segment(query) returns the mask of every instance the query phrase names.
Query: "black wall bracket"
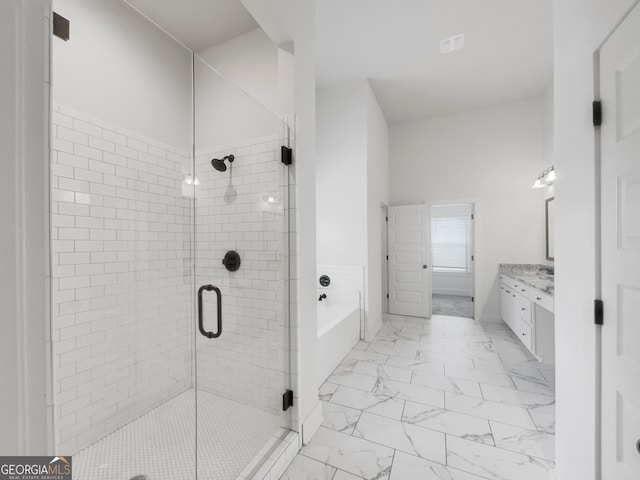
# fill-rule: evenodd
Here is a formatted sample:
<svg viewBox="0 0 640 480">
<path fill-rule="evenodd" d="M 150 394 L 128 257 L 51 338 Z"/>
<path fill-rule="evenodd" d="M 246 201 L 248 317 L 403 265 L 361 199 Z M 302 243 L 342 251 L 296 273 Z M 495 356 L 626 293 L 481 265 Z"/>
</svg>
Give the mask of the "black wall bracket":
<svg viewBox="0 0 640 480">
<path fill-rule="evenodd" d="M 291 390 L 286 390 L 282 397 L 283 399 L 283 411 L 286 411 L 290 406 L 291 408 L 294 404 L 294 398 L 293 391 Z"/>
<path fill-rule="evenodd" d="M 292 149 L 285 146 L 281 146 L 281 160 L 283 164 L 287 165 L 291 165 L 292 163 Z"/>
</svg>

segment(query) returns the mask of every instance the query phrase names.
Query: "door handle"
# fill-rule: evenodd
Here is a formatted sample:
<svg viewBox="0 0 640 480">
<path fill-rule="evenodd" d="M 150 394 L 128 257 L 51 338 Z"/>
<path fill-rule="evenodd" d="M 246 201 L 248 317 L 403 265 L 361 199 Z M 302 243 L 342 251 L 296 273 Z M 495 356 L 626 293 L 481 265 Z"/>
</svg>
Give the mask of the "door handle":
<svg viewBox="0 0 640 480">
<path fill-rule="evenodd" d="M 200 333 L 207 338 L 216 338 L 220 336 L 222 332 L 222 318 L 221 291 L 216 287 L 212 285 L 204 285 L 199 288 L 198 293 L 198 325 Z M 204 290 L 209 291 L 215 291 L 217 298 L 217 332 L 215 333 L 204 330 L 203 319 L 203 311 L 202 296 Z"/>
</svg>

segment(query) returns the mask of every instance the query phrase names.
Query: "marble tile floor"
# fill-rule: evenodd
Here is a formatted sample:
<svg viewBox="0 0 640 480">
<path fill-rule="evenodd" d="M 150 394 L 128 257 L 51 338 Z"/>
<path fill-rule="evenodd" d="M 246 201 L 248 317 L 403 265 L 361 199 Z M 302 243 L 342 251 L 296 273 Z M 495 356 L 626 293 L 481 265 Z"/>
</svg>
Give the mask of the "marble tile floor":
<svg viewBox="0 0 640 480">
<path fill-rule="evenodd" d="M 480 323 L 468 318 L 437 316 L 427 319 L 386 315 L 383 327 L 372 342 L 359 342 L 321 387 L 319 393 L 323 408 L 323 424 L 308 444 L 299 453 L 282 478 L 289 480 L 385 480 L 548 480 L 554 467 L 555 403 L 553 366 L 541 364 L 533 358 L 504 323 Z"/>
<path fill-rule="evenodd" d="M 438 315 L 469 318 L 473 317 L 473 303 L 470 296 L 461 296 L 437 294 L 432 294 L 432 315 Z"/>
</svg>

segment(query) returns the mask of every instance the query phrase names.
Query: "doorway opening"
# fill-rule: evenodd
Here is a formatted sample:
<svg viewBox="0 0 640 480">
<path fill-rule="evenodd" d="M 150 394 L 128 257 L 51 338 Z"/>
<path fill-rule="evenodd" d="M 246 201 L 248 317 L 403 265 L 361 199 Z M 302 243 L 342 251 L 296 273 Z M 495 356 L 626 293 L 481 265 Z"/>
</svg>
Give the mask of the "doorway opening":
<svg viewBox="0 0 640 480">
<path fill-rule="evenodd" d="M 462 204 L 443 204 L 430 206 L 430 216 L 432 280 L 432 314 L 458 317 L 473 318 L 475 313 L 474 302 L 474 206 L 471 202 Z"/>
</svg>

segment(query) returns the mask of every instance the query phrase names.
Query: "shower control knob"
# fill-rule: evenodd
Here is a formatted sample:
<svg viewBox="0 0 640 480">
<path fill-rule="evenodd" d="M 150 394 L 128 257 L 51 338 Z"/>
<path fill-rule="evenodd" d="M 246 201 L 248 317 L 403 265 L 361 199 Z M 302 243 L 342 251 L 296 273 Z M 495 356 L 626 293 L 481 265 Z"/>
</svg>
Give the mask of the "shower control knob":
<svg viewBox="0 0 640 480">
<path fill-rule="evenodd" d="M 222 263 L 228 271 L 235 272 L 240 268 L 241 260 L 240 255 L 235 251 L 228 251 L 225 255 Z"/>
</svg>

